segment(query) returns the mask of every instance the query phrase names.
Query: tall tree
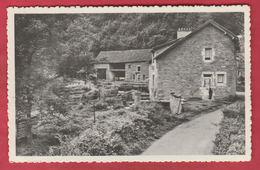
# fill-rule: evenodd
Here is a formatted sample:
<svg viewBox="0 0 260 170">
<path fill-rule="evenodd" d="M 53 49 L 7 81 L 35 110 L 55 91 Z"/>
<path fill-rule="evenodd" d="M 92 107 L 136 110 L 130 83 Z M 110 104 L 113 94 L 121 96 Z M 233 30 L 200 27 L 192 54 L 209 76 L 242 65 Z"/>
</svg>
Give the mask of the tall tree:
<svg viewBox="0 0 260 170">
<path fill-rule="evenodd" d="M 30 120 L 33 102 L 34 98 L 33 95 L 36 89 L 50 79 L 54 77 L 56 73 L 52 71 L 55 64 L 55 60 L 58 53 L 55 47 L 57 47 L 57 39 L 60 35 L 59 28 L 60 26 L 64 26 L 64 20 L 62 25 L 58 25 L 57 22 L 61 16 L 55 15 L 25 15 L 15 14 L 15 58 L 16 100 L 16 113 L 17 119 L 25 118 Z M 30 126 L 28 123 L 28 139 L 32 138 L 31 137 Z"/>
</svg>

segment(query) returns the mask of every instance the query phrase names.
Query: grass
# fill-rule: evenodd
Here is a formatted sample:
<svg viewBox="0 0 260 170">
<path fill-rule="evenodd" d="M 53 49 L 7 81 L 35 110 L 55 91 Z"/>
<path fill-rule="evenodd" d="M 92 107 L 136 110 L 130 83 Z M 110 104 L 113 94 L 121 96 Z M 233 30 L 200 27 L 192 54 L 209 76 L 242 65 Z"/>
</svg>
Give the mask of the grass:
<svg viewBox="0 0 260 170">
<path fill-rule="evenodd" d="M 234 103 L 222 109 L 224 116 L 220 124 L 220 128 L 219 132 L 216 136 L 216 138 L 214 142 L 215 145 L 213 153 L 217 155 L 244 155 L 245 153 L 245 104 L 244 100 L 239 100 Z"/>
<path fill-rule="evenodd" d="M 179 115 L 175 115 L 176 117 L 181 118 L 185 118 L 189 120 L 191 120 L 200 115 L 203 114 L 215 111 L 222 108 L 222 107 L 232 103 L 239 99 L 237 96 L 229 96 L 231 97 L 224 98 L 220 100 L 203 100 L 200 98 L 191 98 L 187 100 L 183 107 L 183 112 Z"/>
</svg>

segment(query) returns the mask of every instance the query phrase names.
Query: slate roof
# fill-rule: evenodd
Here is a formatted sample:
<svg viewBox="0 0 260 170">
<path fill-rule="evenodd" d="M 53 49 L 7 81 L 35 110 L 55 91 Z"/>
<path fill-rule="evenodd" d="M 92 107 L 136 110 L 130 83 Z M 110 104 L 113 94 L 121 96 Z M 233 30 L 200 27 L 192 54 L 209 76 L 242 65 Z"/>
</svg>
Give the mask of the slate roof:
<svg viewBox="0 0 260 170">
<path fill-rule="evenodd" d="M 154 58 L 159 58 L 163 54 L 172 49 L 183 42 L 190 37 L 199 31 L 206 26 L 210 24 L 214 26 L 220 30 L 225 34 L 231 37 L 231 38 L 236 40 L 237 38 L 237 36 L 233 33 L 224 27 L 220 25 L 214 21 L 213 20 L 209 20 L 186 36 L 182 38 L 175 40 L 174 40 L 171 42 L 163 44 L 159 46 L 153 48 L 152 51 L 166 46 L 170 46 L 164 50 L 166 51 L 164 51 Z"/>
<path fill-rule="evenodd" d="M 152 50 L 156 50 L 162 48 L 173 44 L 174 43 L 175 43 L 181 39 L 180 37 L 179 39 L 175 39 L 171 41 L 161 44 L 152 48 Z"/>
<path fill-rule="evenodd" d="M 96 57 L 97 63 L 120 63 L 137 62 L 146 62 L 151 59 L 151 52 L 150 54 L 151 49 L 138 49 L 136 50 L 131 50 L 113 51 L 101 51 L 97 57 L 97 59 Z"/>
</svg>

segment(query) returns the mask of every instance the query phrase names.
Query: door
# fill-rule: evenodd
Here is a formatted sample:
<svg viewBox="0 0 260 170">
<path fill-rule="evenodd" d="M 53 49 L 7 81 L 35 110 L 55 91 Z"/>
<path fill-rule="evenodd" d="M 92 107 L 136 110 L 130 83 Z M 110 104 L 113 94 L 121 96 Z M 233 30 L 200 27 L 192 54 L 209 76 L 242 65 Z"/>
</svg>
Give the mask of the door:
<svg viewBox="0 0 260 170">
<path fill-rule="evenodd" d="M 135 75 L 137 76 L 137 81 L 140 82 L 141 80 L 141 75 L 139 74 Z"/>
<path fill-rule="evenodd" d="M 106 69 L 97 69 L 97 73 L 98 79 L 106 79 Z"/>
<path fill-rule="evenodd" d="M 202 98 L 205 99 L 212 99 L 212 95 L 213 93 L 212 88 L 213 78 L 213 74 L 203 74 L 203 94 Z"/>
</svg>

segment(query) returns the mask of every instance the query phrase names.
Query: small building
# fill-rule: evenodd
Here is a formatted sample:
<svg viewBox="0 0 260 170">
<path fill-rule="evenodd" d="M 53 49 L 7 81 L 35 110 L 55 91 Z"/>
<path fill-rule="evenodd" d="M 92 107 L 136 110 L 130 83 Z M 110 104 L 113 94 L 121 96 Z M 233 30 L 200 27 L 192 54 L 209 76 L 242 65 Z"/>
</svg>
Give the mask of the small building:
<svg viewBox="0 0 260 170">
<path fill-rule="evenodd" d="M 226 97 L 231 95 L 235 95 L 236 91 L 237 68 L 235 52 L 237 51 L 238 41 L 236 35 L 217 23 L 211 20 L 210 20 L 194 30 L 189 29 L 179 29 L 177 33 L 177 39 L 167 43 L 155 47 L 151 50 L 152 54 L 152 58 L 149 62 L 149 88 L 150 98 L 153 100 L 164 100 L 168 101 L 170 99 L 170 95 L 174 93 L 181 96 L 182 98 L 186 98 L 198 97 L 204 99 L 214 99 Z"/>
<path fill-rule="evenodd" d="M 147 80 L 148 82 L 149 72 L 149 66 L 147 62 L 147 61 L 151 59 L 151 55 L 150 50 L 152 49 L 140 49 L 136 50 L 132 50 L 114 51 L 101 51 L 97 57 L 96 59 L 97 61 L 94 66 L 97 72 L 98 79 L 103 79 L 113 81 L 127 81 L 142 82 Z"/>
</svg>

